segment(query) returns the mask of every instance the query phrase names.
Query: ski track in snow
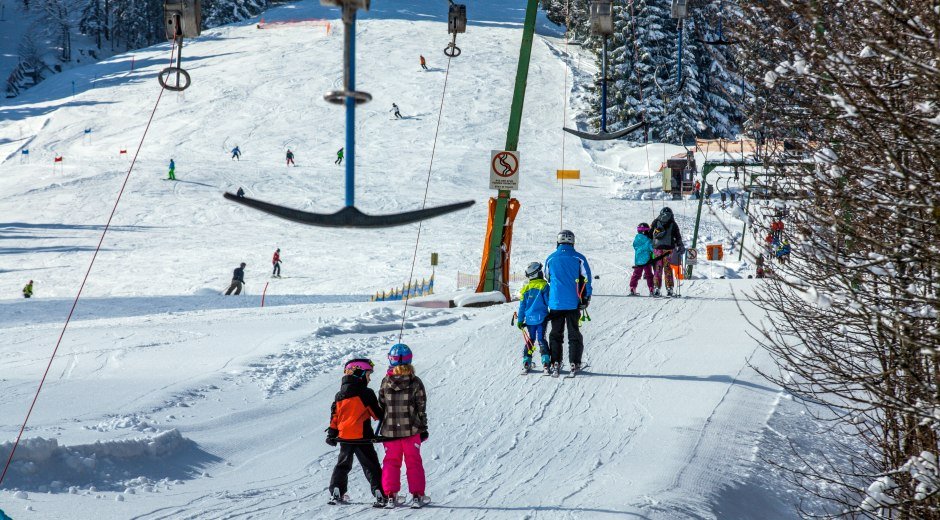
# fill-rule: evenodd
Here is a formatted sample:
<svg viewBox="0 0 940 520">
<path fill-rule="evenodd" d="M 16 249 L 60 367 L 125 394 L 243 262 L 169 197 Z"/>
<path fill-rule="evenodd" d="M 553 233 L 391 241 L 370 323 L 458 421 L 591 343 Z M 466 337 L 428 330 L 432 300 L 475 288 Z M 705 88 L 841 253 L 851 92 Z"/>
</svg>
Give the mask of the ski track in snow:
<svg viewBox="0 0 940 520">
<path fill-rule="evenodd" d="M 626 298 L 635 224 L 651 221 L 666 202 L 656 199 L 650 171 L 681 147 L 564 141 L 565 167 L 582 169 L 582 181 L 565 183 L 564 219 L 598 275 L 585 334 L 586 371 L 572 380 L 518 375 L 522 338 L 508 322 L 516 303 L 481 309 L 410 309 L 403 332 L 429 396 L 430 438 L 422 449 L 432 503 L 426 510 L 374 511 L 358 464 L 350 475 L 351 506 L 326 507 L 326 489 L 337 453 L 322 441 L 344 358 L 368 355 L 377 365 L 372 387 L 379 387 L 387 347 L 399 339 L 402 304 L 366 302 L 368 294 L 401 286 L 411 267 L 416 225 L 376 231 L 312 229 L 261 215 L 222 200 L 220 192 L 242 186 L 249 195 L 311 211 L 334 211 L 342 202 L 343 170 L 331 164 L 343 138 L 342 112 L 322 101 L 322 93 L 342 83 L 340 36 L 309 27 L 258 31 L 251 21 L 209 31 L 186 46 L 194 86 L 184 94 L 165 94 L 114 222 L 24 436 L 28 445 L 57 441 L 53 466 L 79 452 L 99 469 L 59 474 L 43 469 L 42 449 L 14 463 L 11 486 L 0 490 L 0 507 L 15 518 L 182 519 L 381 517 L 723 519 L 715 508 L 722 489 L 742 483 L 740 475 L 760 469 L 754 456 L 779 396 L 745 366 L 756 350 L 732 295 L 748 291 L 747 264 L 701 262 L 679 299 Z M 130 161 L 116 150 L 134 149 L 157 91 L 153 77 L 170 51 L 166 44 L 135 52 L 139 70 L 127 72 L 128 55 L 57 75 L 0 108 L 23 115 L 11 124 L 0 122 L 0 195 L 0 294 L 16 296 L 26 277 L 37 279 L 37 298 L 0 300 L 0 433 L 13 439 Z M 376 98 L 357 112 L 357 204 L 376 215 L 420 206 L 443 78 L 444 17 L 426 2 L 404 0 L 393 7 L 378 1 L 359 26 L 360 86 Z M 469 198 L 485 202 L 489 151 L 503 144 L 516 64 L 522 12 L 494 0 L 474 2 L 471 27 L 459 40 L 465 54 L 452 61 L 428 204 Z M 520 145 L 524 169 L 512 251 L 514 267 L 547 257 L 559 226 L 559 185 L 549 174 L 561 166 L 562 125 L 579 126 L 594 65 L 571 46 L 567 58 L 554 30 L 542 19 L 534 47 Z M 442 300 L 455 297 L 454 271 L 476 273 L 487 204 L 424 223 L 415 277 L 429 277 L 424 258 L 437 251 L 442 258 L 435 284 Z M 309 0 L 268 10 L 266 20 L 327 17 L 338 27 L 336 12 Z M 701 243 L 730 243 L 734 231 L 703 210 Z M 240 298 L 218 296 L 238 261 L 248 262 L 247 290 Z M 698 201 L 669 201 L 688 244 Z M 70 77 L 90 71 L 108 81 L 68 99 Z M 285 279 L 268 279 L 270 252 L 282 246 Z M 179 451 L 144 450 L 155 437 L 179 439 Z M 568 74 L 569 120 L 561 121 L 563 75 Z M 162 182 L 170 156 L 177 160 L 179 182 Z M 390 122 L 386 111 L 396 101 L 408 119 Z M 298 167 L 283 166 L 288 146 L 297 154 Z M 133 446 L 127 458 L 105 458 L 121 446 Z M 60 172 L 49 167 L 55 153 L 67 157 Z M 31 164 L 20 164 L 16 153 L 28 144 Z M 417 54 L 428 56 L 432 71 L 418 70 Z M 231 162 L 229 151 L 238 143 L 244 160 Z"/>
</svg>

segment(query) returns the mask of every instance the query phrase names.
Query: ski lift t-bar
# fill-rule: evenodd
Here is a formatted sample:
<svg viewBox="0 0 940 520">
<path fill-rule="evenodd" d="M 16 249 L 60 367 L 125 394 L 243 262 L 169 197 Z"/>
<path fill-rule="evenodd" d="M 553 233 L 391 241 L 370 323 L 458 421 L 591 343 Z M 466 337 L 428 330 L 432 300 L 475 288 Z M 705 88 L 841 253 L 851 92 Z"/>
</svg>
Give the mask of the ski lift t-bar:
<svg viewBox="0 0 940 520">
<path fill-rule="evenodd" d="M 303 224 L 322 227 L 368 228 L 384 228 L 414 223 L 470 207 L 474 204 L 472 200 L 392 214 L 370 215 L 362 212 L 355 205 L 355 106 L 371 101 L 372 96 L 365 92 L 355 90 L 355 40 L 356 13 L 358 9 L 369 10 L 370 0 L 320 0 L 322 5 L 341 8 L 344 27 L 344 89 L 327 92 L 323 98 L 331 104 L 344 105 L 346 109 L 345 164 L 345 206 L 336 213 L 324 214 L 303 211 L 231 193 L 223 194 L 226 199 L 281 218 Z"/>
</svg>

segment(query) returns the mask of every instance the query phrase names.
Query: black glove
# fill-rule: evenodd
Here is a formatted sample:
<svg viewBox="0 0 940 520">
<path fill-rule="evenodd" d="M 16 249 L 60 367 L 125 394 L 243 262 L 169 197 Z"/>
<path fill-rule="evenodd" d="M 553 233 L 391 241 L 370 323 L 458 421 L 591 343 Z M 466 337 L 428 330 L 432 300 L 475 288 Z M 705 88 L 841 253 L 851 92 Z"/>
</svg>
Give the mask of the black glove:
<svg viewBox="0 0 940 520">
<path fill-rule="evenodd" d="M 590 298 L 586 298 L 580 301 L 579 310 L 581 310 L 585 309 L 589 306 L 590 302 Z"/>
<path fill-rule="evenodd" d="M 428 431 L 424 431 L 419 434 L 420 439 L 423 443 L 425 441 L 429 438 L 429 434 Z"/>
<path fill-rule="evenodd" d="M 328 436 L 325 441 L 327 444 L 334 447 L 337 446 L 338 442 L 337 438 Z"/>
<path fill-rule="evenodd" d="M 521 321 L 517 321 L 517 327 L 521 330 L 525 328 L 526 326 L 525 322 Z"/>
</svg>

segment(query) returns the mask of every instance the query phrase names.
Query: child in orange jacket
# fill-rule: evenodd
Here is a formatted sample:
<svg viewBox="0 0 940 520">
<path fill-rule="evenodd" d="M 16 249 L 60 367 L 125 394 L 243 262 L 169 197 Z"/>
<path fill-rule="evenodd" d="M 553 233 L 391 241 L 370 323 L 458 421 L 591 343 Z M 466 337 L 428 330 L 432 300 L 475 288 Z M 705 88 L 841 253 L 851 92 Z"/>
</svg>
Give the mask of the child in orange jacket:
<svg viewBox="0 0 940 520">
<path fill-rule="evenodd" d="M 337 394 L 331 408 L 331 419 L 326 441 L 331 446 L 340 445 L 340 455 L 331 477 L 329 505 L 347 501 L 348 475 L 351 470 L 354 457 L 358 459 L 372 490 L 372 494 L 376 499 L 373 505 L 380 508 L 386 506 L 386 499 L 382 489 L 382 471 L 376 451 L 372 443 L 376 440 L 371 423 L 371 419 L 378 419 L 384 415 L 384 410 L 380 405 L 374 391 L 367 386 L 375 365 L 368 359 L 363 358 L 350 360 L 345 365 L 341 388 Z"/>
</svg>

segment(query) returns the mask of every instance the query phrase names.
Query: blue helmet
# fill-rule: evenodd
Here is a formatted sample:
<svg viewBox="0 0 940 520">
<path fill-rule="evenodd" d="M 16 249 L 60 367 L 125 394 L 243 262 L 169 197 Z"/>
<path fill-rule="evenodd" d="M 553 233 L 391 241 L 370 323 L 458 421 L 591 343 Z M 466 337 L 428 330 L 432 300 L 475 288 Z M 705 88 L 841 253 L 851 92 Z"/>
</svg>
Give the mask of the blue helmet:
<svg viewBox="0 0 940 520">
<path fill-rule="evenodd" d="M 406 344 L 399 343 L 392 346 L 388 354 L 388 359 L 391 367 L 411 364 L 413 355 L 411 350 Z"/>
</svg>

